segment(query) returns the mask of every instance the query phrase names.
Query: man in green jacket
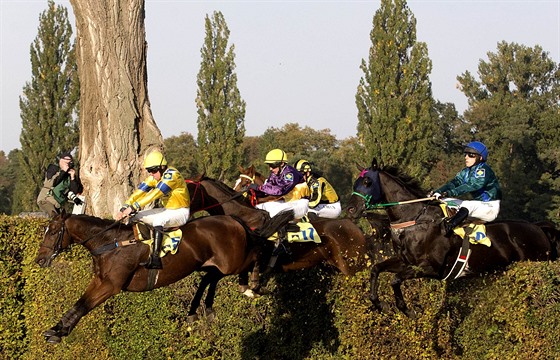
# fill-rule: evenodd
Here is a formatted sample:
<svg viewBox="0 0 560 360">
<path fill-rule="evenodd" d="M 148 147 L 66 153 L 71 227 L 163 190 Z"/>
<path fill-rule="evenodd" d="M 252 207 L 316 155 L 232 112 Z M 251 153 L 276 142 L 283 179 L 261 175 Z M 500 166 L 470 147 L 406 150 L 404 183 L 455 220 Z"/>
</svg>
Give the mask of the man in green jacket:
<svg viewBox="0 0 560 360">
<path fill-rule="evenodd" d="M 62 207 L 68 200 L 72 200 L 75 205 L 82 205 L 83 201 L 77 196 L 83 191 L 83 187 L 81 183 L 77 172 L 74 168 L 73 158 L 70 152 L 64 152 L 58 156 L 59 160 L 58 166 L 53 164 L 49 165 L 46 170 L 44 183 L 37 199 L 37 203 L 40 209 L 45 212 L 50 216 L 54 216 L 60 212 Z"/>
</svg>

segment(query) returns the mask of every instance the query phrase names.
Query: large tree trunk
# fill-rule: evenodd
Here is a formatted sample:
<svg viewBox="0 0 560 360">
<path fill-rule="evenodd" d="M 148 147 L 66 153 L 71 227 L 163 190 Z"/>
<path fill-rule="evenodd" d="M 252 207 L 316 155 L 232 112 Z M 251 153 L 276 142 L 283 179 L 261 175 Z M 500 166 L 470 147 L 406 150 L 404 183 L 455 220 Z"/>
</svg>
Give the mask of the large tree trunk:
<svg viewBox="0 0 560 360">
<path fill-rule="evenodd" d="M 112 215 L 126 199 L 139 180 L 141 164 L 146 151 L 153 147 L 161 147 L 164 141 L 152 115 L 147 90 L 146 50 L 144 15 L 144 0 L 70 0 L 76 20 L 77 36 L 76 50 L 81 91 L 80 116 L 80 173 L 88 203 L 88 212 L 96 216 L 104 217 Z"/>
</svg>

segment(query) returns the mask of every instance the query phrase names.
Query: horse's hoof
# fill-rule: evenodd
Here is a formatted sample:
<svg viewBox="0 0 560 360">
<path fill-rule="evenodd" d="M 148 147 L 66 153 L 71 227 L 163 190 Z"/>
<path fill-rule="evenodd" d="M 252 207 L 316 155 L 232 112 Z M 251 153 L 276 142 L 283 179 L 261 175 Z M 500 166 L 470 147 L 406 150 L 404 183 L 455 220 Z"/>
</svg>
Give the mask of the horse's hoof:
<svg viewBox="0 0 560 360">
<path fill-rule="evenodd" d="M 249 286 L 247 285 L 239 285 L 239 292 L 243 293 L 244 294 L 249 290 Z"/>
<path fill-rule="evenodd" d="M 253 291 L 256 295 L 257 296 L 263 296 L 268 295 L 272 293 L 272 291 L 266 288 L 262 287 L 261 288 L 255 289 L 253 289 Z"/>
<path fill-rule="evenodd" d="M 198 315 L 196 314 L 192 314 L 194 315 L 189 315 L 187 318 L 187 323 L 191 324 L 197 321 L 198 319 Z"/>
<path fill-rule="evenodd" d="M 261 296 L 261 295 L 257 293 L 250 289 L 247 289 L 247 290 L 243 292 L 243 296 L 244 295 L 248 297 L 254 299 L 252 298 L 257 298 Z"/>
<path fill-rule="evenodd" d="M 210 308 L 207 308 L 205 312 L 206 318 L 208 322 L 213 322 L 216 318 L 215 312 Z"/>
<path fill-rule="evenodd" d="M 49 343 L 57 344 L 61 342 L 61 337 L 60 337 L 56 335 L 52 335 L 45 338 L 45 340 Z"/>
<path fill-rule="evenodd" d="M 42 335 L 46 338 L 53 336 L 57 334 L 57 331 L 53 329 L 49 329 L 45 331 Z"/>
</svg>

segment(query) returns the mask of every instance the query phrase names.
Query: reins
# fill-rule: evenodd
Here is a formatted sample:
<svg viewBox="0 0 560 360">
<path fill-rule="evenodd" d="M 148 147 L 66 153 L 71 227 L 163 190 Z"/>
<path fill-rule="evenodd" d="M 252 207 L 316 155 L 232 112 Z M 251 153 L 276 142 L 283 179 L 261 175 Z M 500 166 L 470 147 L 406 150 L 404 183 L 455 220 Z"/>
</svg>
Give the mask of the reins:
<svg viewBox="0 0 560 360">
<path fill-rule="evenodd" d="M 394 206 L 429 201 L 436 199 L 434 196 L 430 197 L 423 198 L 397 202 L 385 203 L 373 204 L 371 203 L 372 195 L 364 195 L 357 192 L 352 193 L 364 199 L 366 207 L 366 210 L 370 210 L 381 209 Z M 413 220 L 400 223 L 391 223 L 390 226 L 392 230 L 399 230 L 408 227 L 416 225 L 418 223 L 417 220 L 420 214 Z"/>
<path fill-rule="evenodd" d="M 382 209 L 382 208 L 400 205 L 415 203 L 419 202 L 430 201 L 436 199 L 434 196 L 430 197 L 423 198 L 404 201 L 398 202 L 371 204 L 372 195 L 364 195 L 357 192 L 353 192 L 352 195 L 356 195 L 364 199 L 366 207 L 366 210 Z"/>
</svg>

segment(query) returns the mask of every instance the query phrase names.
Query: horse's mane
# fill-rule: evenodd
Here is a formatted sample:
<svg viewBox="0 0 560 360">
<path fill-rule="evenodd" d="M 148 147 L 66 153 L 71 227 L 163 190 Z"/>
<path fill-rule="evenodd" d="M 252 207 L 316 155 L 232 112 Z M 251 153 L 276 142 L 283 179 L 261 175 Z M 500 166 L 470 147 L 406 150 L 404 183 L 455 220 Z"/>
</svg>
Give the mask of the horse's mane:
<svg viewBox="0 0 560 360">
<path fill-rule="evenodd" d="M 394 166 L 386 166 L 381 170 L 389 175 L 406 188 L 413 193 L 418 197 L 423 197 L 426 195 L 426 191 L 422 188 L 419 181 L 398 168 Z"/>
<path fill-rule="evenodd" d="M 233 189 L 226 184 L 221 181 L 205 176 L 207 175 L 202 175 L 199 180 L 200 182 L 204 181 L 208 181 L 211 182 L 222 191 L 231 195 L 237 193 Z"/>
</svg>

